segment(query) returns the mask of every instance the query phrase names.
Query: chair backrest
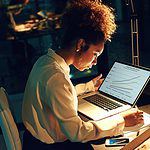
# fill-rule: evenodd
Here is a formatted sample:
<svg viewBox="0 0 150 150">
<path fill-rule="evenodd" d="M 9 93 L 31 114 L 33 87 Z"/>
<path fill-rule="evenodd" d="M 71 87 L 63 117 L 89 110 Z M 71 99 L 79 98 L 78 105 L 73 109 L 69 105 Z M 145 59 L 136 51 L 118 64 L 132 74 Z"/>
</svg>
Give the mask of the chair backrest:
<svg viewBox="0 0 150 150">
<path fill-rule="evenodd" d="M 21 141 L 19 135 L 18 129 L 15 122 L 9 107 L 7 94 L 4 88 L 2 87 L 0 87 L 0 126 L 2 130 L 3 135 L 6 145 L 7 149 L 10 150 L 21 150 L 22 148 Z"/>
</svg>

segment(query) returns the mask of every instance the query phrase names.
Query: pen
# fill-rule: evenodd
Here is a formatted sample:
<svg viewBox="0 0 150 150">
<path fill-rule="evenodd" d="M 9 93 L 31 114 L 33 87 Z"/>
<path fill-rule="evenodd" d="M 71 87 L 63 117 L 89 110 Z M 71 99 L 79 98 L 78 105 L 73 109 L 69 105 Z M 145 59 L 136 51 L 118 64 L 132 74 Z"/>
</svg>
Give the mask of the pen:
<svg viewBox="0 0 150 150">
<path fill-rule="evenodd" d="M 136 135 L 137 136 L 139 136 L 140 131 L 138 131 Z"/>
<path fill-rule="evenodd" d="M 138 110 L 139 110 L 136 104 L 134 107 L 134 112 L 135 110 L 138 114 Z"/>
<path fill-rule="evenodd" d="M 135 108 L 138 112 L 138 108 L 137 105 L 135 105 Z"/>
<path fill-rule="evenodd" d="M 121 144 L 127 142 L 126 138 L 125 140 L 117 141 L 116 144 Z"/>
</svg>

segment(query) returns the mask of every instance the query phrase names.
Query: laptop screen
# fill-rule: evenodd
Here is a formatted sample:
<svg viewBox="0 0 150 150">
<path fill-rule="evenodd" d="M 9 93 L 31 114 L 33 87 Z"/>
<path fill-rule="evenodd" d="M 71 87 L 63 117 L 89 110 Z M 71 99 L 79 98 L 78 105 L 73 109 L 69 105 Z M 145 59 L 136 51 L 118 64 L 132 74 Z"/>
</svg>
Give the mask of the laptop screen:
<svg viewBox="0 0 150 150">
<path fill-rule="evenodd" d="M 101 85 L 99 89 L 100 93 L 101 91 L 107 94 L 117 98 L 131 104 L 133 104 L 143 89 L 143 88 L 147 82 L 150 76 L 150 71 L 133 66 L 132 66 L 118 62 L 115 62 L 105 79 L 102 85 Z"/>
</svg>

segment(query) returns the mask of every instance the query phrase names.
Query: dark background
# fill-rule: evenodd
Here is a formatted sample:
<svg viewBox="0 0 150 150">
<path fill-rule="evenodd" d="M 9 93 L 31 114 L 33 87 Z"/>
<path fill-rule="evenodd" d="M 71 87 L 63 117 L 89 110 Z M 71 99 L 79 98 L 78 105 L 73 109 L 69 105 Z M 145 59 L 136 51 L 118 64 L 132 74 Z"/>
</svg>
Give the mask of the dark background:
<svg viewBox="0 0 150 150">
<path fill-rule="evenodd" d="M 10 21 L 6 13 L 4 5 L 9 7 L 10 1 L 0 1 L 0 65 L 0 86 L 4 87 L 10 95 L 18 94 L 24 92 L 25 85 L 30 71 L 32 66 L 39 56 L 46 53 L 49 47 L 53 48 L 53 49 L 57 48 L 57 37 L 60 33 L 59 34 L 59 29 L 48 29 L 26 32 L 14 34 L 9 25 Z M 112 39 L 112 42 L 106 43 L 104 52 L 98 60 L 98 63 L 96 67 L 90 70 L 92 71 L 78 72 L 75 68 L 71 67 L 72 80 L 74 84 L 81 82 L 85 82 L 102 72 L 104 78 L 108 71 L 115 60 L 132 63 L 131 33 L 130 19 L 132 18 L 130 2 L 128 6 L 127 3 L 131 1 L 123 0 L 103 0 L 104 3 L 106 3 L 114 8 L 116 13 L 116 22 L 118 26 L 117 30 Z M 140 65 L 145 67 L 150 68 L 150 59 L 149 46 L 150 22 L 150 0 L 144 0 L 141 1 L 137 0 L 133 0 L 135 7 L 136 12 L 135 12 L 139 27 L 138 29 L 139 41 L 139 55 Z M 30 0 L 30 2 L 25 6 L 20 14 L 14 16 L 15 20 L 17 24 L 22 23 L 30 19 L 31 15 L 35 17 L 40 18 L 36 13 L 41 10 L 45 12 L 51 12 L 57 14 L 61 14 L 66 4 L 67 0 Z M 148 85 L 143 96 L 149 97 L 150 89 Z M 147 101 L 141 101 L 142 104 L 150 102 L 148 97 Z"/>
</svg>

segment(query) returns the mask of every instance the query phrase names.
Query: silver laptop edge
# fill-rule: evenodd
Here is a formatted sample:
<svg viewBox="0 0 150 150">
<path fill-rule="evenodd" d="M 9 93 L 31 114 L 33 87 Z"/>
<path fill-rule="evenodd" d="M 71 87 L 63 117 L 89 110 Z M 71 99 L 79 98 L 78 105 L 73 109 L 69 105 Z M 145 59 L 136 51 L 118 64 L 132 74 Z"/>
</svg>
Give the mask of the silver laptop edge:
<svg viewBox="0 0 150 150">
<path fill-rule="evenodd" d="M 79 103 L 78 112 L 86 116 L 87 118 L 95 120 L 99 120 L 110 116 L 121 112 L 131 108 L 135 106 L 140 96 L 148 82 L 149 82 L 150 78 L 149 76 L 148 79 L 144 82 L 144 86 L 142 83 L 142 90 L 141 88 L 138 94 L 134 100 L 133 103 L 129 103 L 122 100 L 111 95 L 107 94 L 106 93 L 102 91 L 98 91 L 84 94 L 84 95 L 78 97 Z M 84 99 L 84 98 L 89 96 L 93 95 L 96 94 L 101 95 L 105 97 L 105 96 L 112 101 L 113 101 L 122 105 L 122 106 L 116 109 L 108 111 L 85 100 Z M 105 83 L 105 81 L 112 69 L 115 63 L 116 63 L 127 66 L 128 67 L 132 69 L 132 66 L 135 69 L 145 70 L 149 72 L 150 70 L 148 69 L 142 68 L 144 67 L 139 67 L 124 63 L 116 61 L 113 65 L 105 79 L 101 86 Z M 99 90 L 101 88 L 100 86 Z"/>
</svg>

